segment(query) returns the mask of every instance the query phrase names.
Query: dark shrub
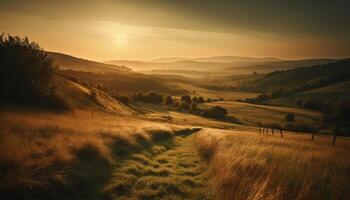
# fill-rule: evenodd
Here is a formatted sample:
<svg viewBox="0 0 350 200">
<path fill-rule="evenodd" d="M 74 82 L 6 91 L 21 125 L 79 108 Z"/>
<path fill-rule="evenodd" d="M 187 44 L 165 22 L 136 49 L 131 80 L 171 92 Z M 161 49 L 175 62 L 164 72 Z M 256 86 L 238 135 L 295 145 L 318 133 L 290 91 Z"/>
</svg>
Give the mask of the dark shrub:
<svg viewBox="0 0 350 200">
<path fill-rule="evenodd" d="M 203 97 L 199 97 L 198 99 L 198 103 L 203 103 L 204 102 L 204 98 Z"/>
<path fill-rule="evenodd" d="M 2 34 L 0 38 L 0 99 L 7 101 L 15 101 L 23 103 L 37 103 L 37 100 L 42 96 L 43 92 L 48 90 L 47 86 L 49 80 L 55 69 L 53 61 L 44 50 L 39 47 L 38 44 L 31 42 L 26 38 L 22 39 L 17 36 L 10 36 L 6 37 Z"/>
<path fill-rule="evenodd" d="M 163 96 L 160 94 L 158 94 L 154 92 L 150 92 L 146 95 L 144 95 L 144 94 L 140 92 L 138 93 L 137 94 L 133 96 L 133 100 L 136 101 L 144 102 L 146 103 L 159 104 L 163 102 Z"/>
<path fill-rule="evenodd" d="M 192 101 L 190 96 L 188 95 L 184 95 L 182 96 L 181 97 L 181 101 L 184 101 L 188 104 L 190 104 Z"/>
<path fill-rule="evenodd" d="M 287 114 L 286 115 L 286 121 L 289 122 L 295 121 L 295 115 L 293 113 L 289 113 Z"/>
<path fill-rule="evenodd" d="M 174 103 L 174 101 L 172 97 L 171 96 L 167 96 L 165 104 L 168 105 L 173 105 Z"/>
<path fill-rule="evenodd" d="M 163 102 L 163 98 L 162 95 L 158 94 L 154 92 L 149 92 L 148 94 L 147 101 L 148 103 L 159 104 Z"/>
<path fill-rule="evenodd" d="M 137 94 L 133 96 L 133 100 L 135 101 L 139 101 L 144 102 L 146 101 L 146 97 L 143 95 L 144 94 L 140 92 L 138 93 Z"/>
<path fill-rule="evenodd" d="M 181 110 L 182 109 L 186 109 L 186 110 L 190 109 L 190 104 L 186 103 L 188 102 L 182 101 L 180 105 Z"/>
<path fill-rule="evenodd" d="M 198 102 L 198 98 L 197 97 L 193 97 L 192 100 L 192 102 L 197 103 Z"/>
<path fill-rule="evenodd" d="M 216 107 L 213 107 L 207 110 L 204 110 L 202 114 L 204 117 L 215 118 L 220 119 L 226 116 L 227 114 L 227 110 L 225 108 L 218 106 L 214 106 Z"/>
<path fill-rule="evenodd" d="M 116 99 L 122 103 L 126 105 L 128 105 L 131 101 L 129 97 L 128 96 L 118 95 L 114 97 L 116 98 L 114 99 Z"/>
<path fill-rule="evenodd" d="M 280 97 L 284 95 L 284 89 L 282 88 L 278 88 L 280 89 L 275 89 L 271 91 L 269 96 L 272 100 L 272 98 L 276 98 Z"/>
</svg>

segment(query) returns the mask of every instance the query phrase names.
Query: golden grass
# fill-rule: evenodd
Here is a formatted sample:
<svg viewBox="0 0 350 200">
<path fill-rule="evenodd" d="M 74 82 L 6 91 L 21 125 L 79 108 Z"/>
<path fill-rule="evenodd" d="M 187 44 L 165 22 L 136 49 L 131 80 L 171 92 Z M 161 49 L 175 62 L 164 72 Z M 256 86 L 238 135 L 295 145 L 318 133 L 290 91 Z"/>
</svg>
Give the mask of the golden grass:
<svg viewBox="0 0 350 200">
<path fill-rule="evenodd" d="M 220 199 L 228 200 L 235 199 L 345 199 L 349 197 L 350 185 L 349 174 L 350 176 L 350 158 L 349 140 L 345 139 L 341 139 L 336 147 L 331 147 L 331 137 L 316 138 L 316 141 L 312 142 L 305 135 L 285 134 L 285 138 L 281 138 L 269 136 L 263 136 L 253 132 L 235 131 L 226 131 L 215 129 L 205 129 L 198 134 L 196 141 L 200 155 L 208 162 L 209 169 L 212 176 L 211 182 L 217 193 Z"/>
<path fill-rule="evenodd" d="M 97 164 L 103 173 L 107 173 L 107 171 L 119 161 L 121 157 L 158 140 L 169 137 L 173 137 L 175 131 L 182 129 L 178 126 L 175 126 L 153 122 L 148 122 L 134 118 L 117 116 L 98 112 L 78 111 L 71 113 L 60 113 L 54 114 L 36 110 L 36 111 L 31 110 L 18 112 L 7 110 L 0 113 L 0 160 L 0 193 L 18 193 L 18 195 L 48 187 L 48 185 L 60 185 L 69 184 L 70 179 L 79 171 L 86 174 L 86 176 L 90 176 L 93 171 L 85 172 L 88 167 Z"/>
</svg>

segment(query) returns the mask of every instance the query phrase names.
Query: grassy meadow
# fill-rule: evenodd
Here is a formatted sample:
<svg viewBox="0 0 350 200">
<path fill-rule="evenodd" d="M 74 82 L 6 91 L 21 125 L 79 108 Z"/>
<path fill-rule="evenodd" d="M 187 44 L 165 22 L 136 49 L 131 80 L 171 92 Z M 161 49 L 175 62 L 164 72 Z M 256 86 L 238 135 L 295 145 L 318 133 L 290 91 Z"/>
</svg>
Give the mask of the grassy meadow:
<svg viewBox="0 0 350 200">
<path fill-rule="evenodd" d="M 0 113 L 1 123 L 1 138 L 0 153 L 1 177 L 0 192 L 9 197 L 23 198 L 27 195 L 42 199 L 49 198 L 84 198 L 99 199 L 103 196 L 107 196 L 115 191 L 107 188 L 112 187 L 105 185 L 111 178 L 116 168 L 133 153 L 144 151 L 152 152 L 161 151 L 172 146 L 172 140 L 175 134 L 184 134 L 192 131 L 184 127 L 141 120 L 125 116 L 117 116 L 101 112 L 81 111 L 54 114 L 43 110 L 35 110 L 22 108 L 20 112 L 16 109 L 7 109 Z M 152 170 L 145 164 L 145 170 L 149 172 L 150 176 L 157 176 L 163 173 L 161 169 Z M 73 196 L 70 192 L 78 190 Z M 160 143 L 152 149 L 148 148 Z M 167 194 L 167 188 L 162 192 Z M 66 191 L 64 192 L 55 193 L 61 190 Z"/>
<path fill-rule="evenodd" d="M 315 141 L 311 141 L 311 138 L 303 135 L 298 135 L 291 133 L 285 134 L 283 138 L 261 135 L 256 132 L 222 130 L 214 129 L 205 129 L 198 134 L 195 142 L 201 157 L 207 162 L 209 174 L 211 174 L 211 184 L 218 195 L 218 199 L 230 200 L 233 199 L 316 199 L 348 199 L 350 182 L 349 177 L 350 170 L 349 155 L 349 138 L 343 138 L 339 140 L 336 147 L 331 146 L 331 137 L 327 136 L 316 137 Z"/>
<path fill-rule="evenodd" d="M 228 111 L 228 116 L 231 116 L 237 118 L 244 123 L 248 125 L 252 125 L 256 126 L 259 122 L 264 124 L 273 123 L 277 123 L 283 125 L 289 123 L 285 119 L 287 113 L 293 113 L 295 116 L 295 123 L 314 123 L 321 118 L 322 114 L 320 112 L 298 108 L 282 107 L 278 106 L 260 105 L 234 101 L 220 101 L 216 102 L 206 103 L 200 106 L 204 107 L 215 106 L 220 106 L 225 107 Z"/>
</svg>

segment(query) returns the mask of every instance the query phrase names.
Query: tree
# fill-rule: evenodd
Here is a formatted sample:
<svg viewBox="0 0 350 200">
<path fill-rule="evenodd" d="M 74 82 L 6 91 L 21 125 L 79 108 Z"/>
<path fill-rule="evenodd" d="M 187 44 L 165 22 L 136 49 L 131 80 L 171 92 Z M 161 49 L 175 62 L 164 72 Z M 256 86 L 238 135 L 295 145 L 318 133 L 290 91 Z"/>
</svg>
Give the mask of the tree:
<svg viewBox="0 0 350 200">
<path fill-rule="evenodd" d="M 180 108 L 183 109 L 187 110 L 190 109 L 190 103 L 189 105 L 186 101 L 182 101 L 180 105 Z"/>
<path fill-rule="evenodd" d="M 204 102 L 204 98 L 202 97 L 198 97 L 198 103 L 203 103 Z"/>
<path fill-rule="evenodd" d="M 196 96 L 192 98 L 192 102 L 198 103 L 196 102 L 198 102 L 198 98 Z"/>
<path fill-rule="evenodd" d="M 172 97 L 171 96 L 167 96 L 165 104 L 168 105 L 173 105 L 174 103 L 174 101 Z"/>
<path fill-rule="evenodd" d="M 7 37 L 2 34 L 0 36 L 0 87 L 1 91 L 0 95 L 0 99 L 5 100 L 27 102 L 36 102 L 39 97 L 43 94 L 43 91 L 48 90 L 48 82 L 57 67 L 53 63 L 53 61 L 44 50 L 40 48 L 38 44 L 29 41 L 27 37 L 23 39 L 17 36 L 8 35 Z"/>
<path fill-rule="evenodd" d="M 184 95 L 182 96 L 181 97 L 181 101 L 184 101 L 188 104 L 190 104 L 192 101 L 190 96 L 188 95 Z"/>
<path fill-rule="evenodd" d="M 227 114 L 228 113 L 226 109 L 222 107 L 218 106 L 216 106 L 211 108 L 207 110 L 204 110 L 203 112 L 203 116 L 206 117 L 215 118 L 219 119 L 224 118 Z"/>
</svg>

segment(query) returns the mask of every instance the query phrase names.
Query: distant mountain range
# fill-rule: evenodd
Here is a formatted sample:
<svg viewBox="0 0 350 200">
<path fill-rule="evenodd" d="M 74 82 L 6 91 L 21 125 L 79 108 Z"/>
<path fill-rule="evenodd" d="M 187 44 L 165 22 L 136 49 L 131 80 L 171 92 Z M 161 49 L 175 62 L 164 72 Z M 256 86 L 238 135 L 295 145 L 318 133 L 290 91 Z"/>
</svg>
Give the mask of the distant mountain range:
<svg viewBox="0 0 350 200">
<path fill-rule="evenodd" d="M 156 59 L 149 61 L 123 60 L 113 60 L 105 62 L 109 64 L 121 65 L 125 66 L 137 71 L 167 70 L 182 70 L 217 71 L 225 71 L 225 73 L 245 74 L 254 72 L 263 73 L 267 73 L 278 70 L 292 69 L 293 68 L 322 64 L 326 64 L 336 60 L 327 58 L 315 59 L 293 60 L 285 60 L 277 58 L 271 57 L 260 58 L 250 57 L 228 56 L 217 56 L 213 57 L 191 58 L 172 57 Z"/>
<path fill-rule="evenodd" d="M 174 57 L 155 59 L 151 61 L 154 62 L 159 62 L 163 63 L 170 62 L 187 61 L 206 62 L 224 63 L 237 62 L 267 62 L 282 61 L 282 59 L 271 57 L 260 58 L 252 57 L 229 56 L 214 56 L 212 57 L 190 58 L 178 58 Z"/>
</svg>

